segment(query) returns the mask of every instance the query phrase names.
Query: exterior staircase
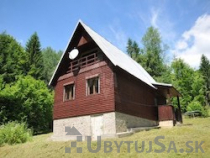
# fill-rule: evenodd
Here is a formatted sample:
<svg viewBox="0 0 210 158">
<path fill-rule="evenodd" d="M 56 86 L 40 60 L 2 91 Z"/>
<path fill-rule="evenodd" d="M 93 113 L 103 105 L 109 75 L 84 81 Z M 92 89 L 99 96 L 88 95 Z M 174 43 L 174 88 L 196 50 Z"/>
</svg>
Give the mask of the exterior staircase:
<svg viewBox="0 0 210 158">
<path fill-rule="evenodd" d="M 126 131 L 128 132 L 125 132 L 117 133 L 117 137 L 120 138 L 132 135 L 135 133 L 143 131 L 146 131 L 154 129 L 158 129 L 161 127 L 157 126 L 152 126 L 154 127 L 144 127 L 130 128 Z"/>
</svg>

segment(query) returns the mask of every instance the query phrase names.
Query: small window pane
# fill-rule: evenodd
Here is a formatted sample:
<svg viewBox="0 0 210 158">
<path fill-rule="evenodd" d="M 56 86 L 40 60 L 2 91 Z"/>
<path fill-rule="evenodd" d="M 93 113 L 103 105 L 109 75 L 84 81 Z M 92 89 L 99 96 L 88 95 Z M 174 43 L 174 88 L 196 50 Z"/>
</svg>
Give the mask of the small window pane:
<svg viewBox="0 0 210 158">
<path fill-rule="evenodd" d="M 98 77 L 95 81 L 95 92 L 98 93 L 99 93 L 98 81 Z"/>
<path fill-rule="evenodd" d="M 74 84 L 70 84 L 72 85 L 66 85 L 64 88 L 64 100 L 73 100 L 74 98 Z"/>
<path fill-rule="evenodd" d="M 88 79 L 87 82 L 88 85 L 87 86 L 88 90 L 87 88 L 87 93 L 88 95 L 92 94 L 96 94 L 99 93 L 99 77 L 95 77 L 95 78 Z"/>
</svg>

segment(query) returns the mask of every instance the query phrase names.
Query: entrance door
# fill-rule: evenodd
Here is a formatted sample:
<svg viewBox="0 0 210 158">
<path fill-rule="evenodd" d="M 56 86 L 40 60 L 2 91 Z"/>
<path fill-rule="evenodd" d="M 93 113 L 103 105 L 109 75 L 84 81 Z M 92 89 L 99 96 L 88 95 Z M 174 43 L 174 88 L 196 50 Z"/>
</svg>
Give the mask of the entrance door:
<svg viewBox="0 0 210 158">
<path fill-rule="evenodd" d="M 91 125 L 92 135 L 92 139 L 95 140 L 97 139 L 97 136 L 101 136 L 103 133 L 103 115 L 94 115 L 96 116 L 91 116 Z"/>
</svg>

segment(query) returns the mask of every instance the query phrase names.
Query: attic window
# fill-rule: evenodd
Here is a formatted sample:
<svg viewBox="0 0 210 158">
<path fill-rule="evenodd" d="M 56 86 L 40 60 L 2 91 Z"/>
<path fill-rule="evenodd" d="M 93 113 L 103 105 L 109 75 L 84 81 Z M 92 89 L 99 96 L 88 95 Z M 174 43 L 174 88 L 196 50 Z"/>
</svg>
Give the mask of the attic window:
<svg viewBox="0 0 210 158">
<path fill-rule="evenodd" d="M 99 92 L 99 77 L 95 77 L 93 78 L 87 79 L 87 95 L 96 94 L 100 93 Z"/>
<path fill-rule="evenodd" d="M 69 85 L 65 85 L 64 88 L 64 101 L 73 100 L 75 97 L 75 88 L 74 84 L 67 84 Z"/>
</svg>

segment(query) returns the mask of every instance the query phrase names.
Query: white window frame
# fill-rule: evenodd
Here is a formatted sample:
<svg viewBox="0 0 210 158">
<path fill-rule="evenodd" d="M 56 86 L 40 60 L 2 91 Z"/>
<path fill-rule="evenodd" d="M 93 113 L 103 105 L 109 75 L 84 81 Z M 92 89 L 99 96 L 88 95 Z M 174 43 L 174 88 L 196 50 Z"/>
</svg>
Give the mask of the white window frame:
<svg viewBox="0 0 210 158">
<path fill-rule="evenodd" d="M 68 101 L 74 100 L 75 98 L 75 83 L 73 82 L 68 82 L 70 83 L 65 83 L 63 86 L 63 102 Z M 71 99 L 65 99 L 66 93 L 66 88 L 65 87 L 70 85 L 73 85 L 73 98 Z"/>
<path fill-rule="evenodd" d="M 100 94 L 100 76 L 97 74 L 92 76 L 86 77 L 86 96 L 93 95 Z M 98 78 L 98 93 L 90 94 L 89 95 L 89 91 L 88 80 L 93 79 L 95 78 Z"/>
</svg>

